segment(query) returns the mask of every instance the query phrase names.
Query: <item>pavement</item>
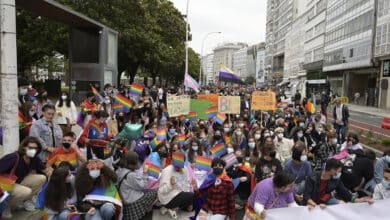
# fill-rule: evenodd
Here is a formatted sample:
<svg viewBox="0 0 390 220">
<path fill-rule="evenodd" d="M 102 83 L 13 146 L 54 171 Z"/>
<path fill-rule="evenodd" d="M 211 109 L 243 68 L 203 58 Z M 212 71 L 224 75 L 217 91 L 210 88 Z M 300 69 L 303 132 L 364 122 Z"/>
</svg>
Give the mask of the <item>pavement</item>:
<svg viewBox="0 0 390 220">
<path fill-rule="evenodd" d="M 377 116 L 386 117 L 390 117 L 390 109 L 385 109 L 373 107 L 364 106 L 360 105 L 351 104 L 347 104 L 347 105 L 351 112 L 352 111 L 367 114 Z"/>
</svg>

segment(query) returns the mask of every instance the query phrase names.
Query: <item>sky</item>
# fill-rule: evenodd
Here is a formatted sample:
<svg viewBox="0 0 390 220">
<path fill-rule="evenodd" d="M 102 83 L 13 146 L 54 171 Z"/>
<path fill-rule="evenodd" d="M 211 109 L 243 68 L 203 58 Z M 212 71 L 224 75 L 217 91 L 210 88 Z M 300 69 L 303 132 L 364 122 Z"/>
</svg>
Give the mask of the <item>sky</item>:
<svg viewBox="0 0 390 220">
<path fill-rule="evenodd" d="M 265 41 L 266 7 L 266 0 L 189 0 L 189 22 L 192 36 L 192 40 L 189 44 L 197 53 L 201 54 L 202 43 L 208 33 L 213 32 L 223 32 L 220 34 L 213 34 L 208 36 L 204 42 L 203 56 L 209 53 L 218 45 L 225 42 L 242 42 L 247 43 L 250 45 Z M 184 14 L 186 13 L 186 8 L 187 0 L 171 0 L 174 4 L 176 8 Z"/>
</svg>

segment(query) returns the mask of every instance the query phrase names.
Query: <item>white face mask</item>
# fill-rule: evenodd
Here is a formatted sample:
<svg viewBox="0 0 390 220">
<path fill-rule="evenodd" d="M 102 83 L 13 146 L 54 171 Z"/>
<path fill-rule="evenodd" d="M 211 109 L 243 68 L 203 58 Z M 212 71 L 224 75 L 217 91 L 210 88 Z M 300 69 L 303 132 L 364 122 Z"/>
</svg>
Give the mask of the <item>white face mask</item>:
<svg viewBox="0 0 390 220">
<path fill-rule="evenodd" d="M 264 137 L 269 137 L 270 135 L 270 133 L 264 133 Z"/>
<path fill-rule="evenodd" d="M 333 176 L 333 179 L 339 179 L 341 176 L 341 172 L 339 172 Z"/>
<path fill-rule="evenodd" d="M 96 169 L 98 170 L 91 170 L 89 171 L 89 175 L 94 179 L 95 179 L 100 176 L 100 170 Z"/>
<path fill-rule="evenodd" d="M 299 122 L 299 126 L 303 128 L 305 127 L 305 123 L 301 122 L 300 124 Z"/>
<path fill-rule="evenodd" d="M 242 133 L 241 131 L 237 131 L 236 133 L 239 137 L 240 135 L 241 137 Z"/>
<path fill-rule="evenodd" d="M 75 179 L 74 175 L 70 175 L 70 177 L 66 179 L 66 183 L 72 183 L 73 184 Z"/>
<path fill-rule="evenodd" d="M 234 152 L 234 149 L 232 148 L 227 148 L 227 153 L 229 154 Z"/>
<path fill-rule="evenodd" d="M 277 133 L 277 137 L 280 139 L 284 138 L 283 137 L 283 133 L 279 133 L 278 135 Z"/>
<path fill-rule="evenodd" d="M 389 163 L 390 163 L 390 156 L 388 154 L 385 158 L 386 162 Z"/>
<path fill-rule="evenodd" d="M 300 138 L 303 137 L 303 133 L 299 132 L 298 134 L 297 132 L 297 136 Z"/>
<path fill-rule="evenodd" d="M 253 142 L 249 142 L 251 143 L 248 143 L 249 148 L 254 149 L 255 147 L 255 143 Z"/>
<path fill-rule="evenodd" d="M 317 131 L 318 133 L 322 133 L 323 129 L 322 128 L 318 128 Z"/>
<path fill-rule="evenodd" d="M 244 123 L 240 123 L 239 126 L 240 127 L 242 127 L 240 128 L 244 127 Z"/>
<path fill-rule="evenodd" d="M 333 138 L 335 139 L 332 139 L 332 144 L 337 144 L 337 138 Z"/>
<path fill-rule="evenodd" d="M 255 134 L 254 136 L 256 140 L 259 140 L 261 138 L 261 134 Z"/>
<path fill-rule="evenodd" d="M 307 155 L 301 155 L 300 160 L 302 162 L 308 161 L 307 160 Z"/>
<path fill-rule="evenodd" d="M 30 158 L 34 158 L 37 152 L 37 150 L 35 149 L 27 149 L 26 151 L 26 155 Z"/>
<path fill-rule="evenodd" d="M 230 128 L 224 128 L 224 132 L 227 133 L 230 131 Z"/>
<path fill-rule="evenodd" d="M 26 95 L 28 93 L 28 89 L 24 88 L 19 90 L 21 96 L 22 95 Z"/>
<path fill-rule="evenodd" d="M 194 151 L 198 151 L 198 146 L 192 146 L 192 150 Z"/>
<path fill-rule="evenodd" d="M 29 115 L 32 117 L 37 113 L 34 111 L 29 111 Z"/>
<path fill-rule="evenodd" d="M 63 99 L 61 100 L 66 100 L 68 98 L 66 97 L 68 96 L 64 95 L 60 97 Z"/>
</svg>

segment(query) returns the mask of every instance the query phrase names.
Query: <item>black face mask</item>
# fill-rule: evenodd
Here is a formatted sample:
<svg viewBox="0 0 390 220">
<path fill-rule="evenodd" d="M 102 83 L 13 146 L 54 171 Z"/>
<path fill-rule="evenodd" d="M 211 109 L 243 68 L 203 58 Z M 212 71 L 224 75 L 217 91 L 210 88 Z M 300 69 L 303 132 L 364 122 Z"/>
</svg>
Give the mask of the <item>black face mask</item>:
<svg viewBox="0 0 390 220">
<path fill-rule="evenodd" d="M 65 149 L 69 149 L 71 146 L 71 144 L 69 143 L 62 143 L 62 144 Z"/>
<path fill-rule="evenodd" d="M 93 103 L 97 102 L 96 101 L 96 99 L 94 98 L 90 101 Z"/>
<path fill-rule="evenodd" d="M 223 171 L 223 168 L 213 168 L 213 174 L 217 176 L 221 175 Z"/>
<path fill-rule="evenodd" d="M 167 158 L 168 155 L 167 152 L 160 152 L 158 153 L 160 157 L 161 158 Z"/>
<path fill-rule="evenodd" d="M 237 159 L 238 163 L 242 163 L 243 162 L 243 158 L 241 157 L 237 157 Z"/>
<path fill-rule="evenodd" d="M 214 138 L 216 140 L 221 140 L 222 138 L 222 136 L 220 135 L 215 135 Z"/>
<path fill-rule="evenodd" d="M 269 156 L 273 158 L 275 158 L 276 154 L 276 152 L 274 151 L 272 152 L 270 152 Z"/>
</svg>

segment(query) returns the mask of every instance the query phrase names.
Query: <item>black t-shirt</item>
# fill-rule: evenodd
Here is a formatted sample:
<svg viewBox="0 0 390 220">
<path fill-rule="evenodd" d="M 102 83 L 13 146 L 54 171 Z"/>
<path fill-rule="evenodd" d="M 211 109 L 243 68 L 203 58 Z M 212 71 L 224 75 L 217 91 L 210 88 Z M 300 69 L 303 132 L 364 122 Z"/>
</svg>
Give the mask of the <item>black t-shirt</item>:
<svg viewBox="0 0 390 220">
<path fill-rule="evenodd" d="M 38 173 L 42 173 L 45 168 L 45 167 L 41 160 L 38 156 L 32 158 L 31 157 L 30 164 L 28 164 L 24 161 L 23 157 L 20 153 L 19 156 L 19 162 L 17 166 L 15 171 L 15 175 L 18 177 L 17 182 L 18 183 L 22 182 L 25 177 L 30 174 L 31 171 L 34 170 Z M 4 156 L 4 157 L 0 159 L 0 173 L 10 173 L 15 164 L 17 160 L 17 152 L 13 152 L 15 153 L 8 154 Z"/>
<path fill-rule="evenodd" d="M 272 177 L 273 177 L 275 173 L 279 172 L 283 169 L 279 160 L 274 158 L 270 161 L 265 160 L 262 156 L 257 163 L 256 166 L 255 172 L 255 176 L 257 181 L 260 181 L 267 178 Z"/>
</svg>

